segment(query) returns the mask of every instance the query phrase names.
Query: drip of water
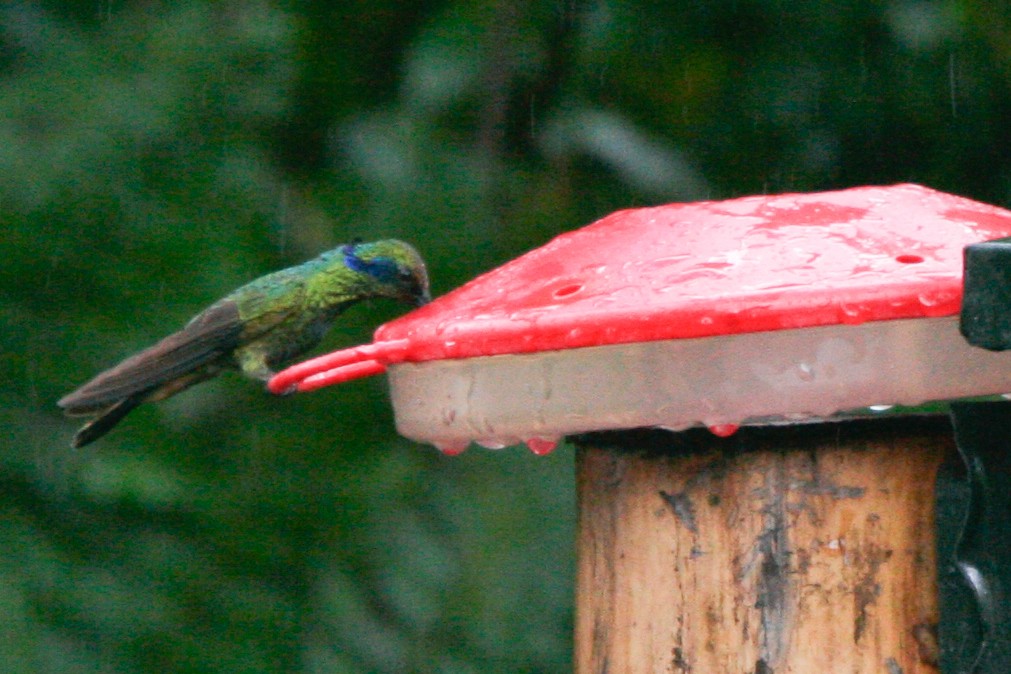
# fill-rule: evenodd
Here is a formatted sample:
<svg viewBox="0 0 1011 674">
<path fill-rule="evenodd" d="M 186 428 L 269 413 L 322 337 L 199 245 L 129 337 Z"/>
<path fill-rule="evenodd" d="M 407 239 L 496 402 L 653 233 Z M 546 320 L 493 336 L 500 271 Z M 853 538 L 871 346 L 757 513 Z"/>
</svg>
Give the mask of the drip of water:
<svg viewBox="0 0 1011 674">
<path fill-rule="evenodd" d="M 541 456 L 551 453 L 557 446 L 559 441 L 558 438 L 553 438 L 533 437 L 524 442 L 533 454 Z"/>
<path fill-rule="evenodd" d="M 718 437 L 726 438 L 736 433 L 739 428 L 739 424 L 717 424 L 708 426 L 708 430 L 714 435 Z"/>
<path fill-rule="evenodd" d="M 469 443 L 456 441 L 450 441 L 452 442 L 436 443 L 435 446 L 439 451 L 448 456 L 455 456 L 463 453 L 468 447 Z"/>
</svg>

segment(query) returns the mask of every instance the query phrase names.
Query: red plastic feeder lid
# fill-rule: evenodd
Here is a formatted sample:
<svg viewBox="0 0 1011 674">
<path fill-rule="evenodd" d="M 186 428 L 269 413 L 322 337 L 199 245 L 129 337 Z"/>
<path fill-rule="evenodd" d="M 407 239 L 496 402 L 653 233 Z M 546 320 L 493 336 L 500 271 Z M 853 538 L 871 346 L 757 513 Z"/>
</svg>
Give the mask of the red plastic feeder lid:
<svg viewBox="0 0 1011 674">
<path fill-rule="evenodd" d="M 555 239 L 376 331 L 375 344 L 324 356 L 281 373 L 270 384 L 280 392 L 298 381 L 301 391 L 380 371 L 391 364 L 393 399 L 401 432 L 428 441 L 482 439 L 495 445 L 540 435 L 639 425 L 733 424 L 771 417 L 825 415 L 841 409 L 879 403 L 901 403 L 999 392 L 1010 384 L 976 380 L 962 386 L 934 385 L 944 374 L 939 370 L 921 373 L 916 368 L 887 374 L 899 379 L 928 376 L 932 384 L 898 389 L 883 381 L 847 381 L 838 371 L 895 355 L 859 353 L 874 349 L 854 338 L 884 340 L 894 352 L 896 339 L 914 339 L 899 350 L 924 351 L 923 339 L 944 351 L 953 348 L 933 324 L 920 336 L 853 328 L 881 322 L 906 324 L 906 319 L 940 318 L 959 345 L 959 358 L 981 356 L 985 370 L 1008 359 L 967 347 L 956 332 L 962 281 L 962 249 L 966 244 L 1011 236 L 1011 212 L 913 184 L 809 194 L 789 194 L 670 205 L 621 211 Z M 545 367 L 556 371 L 567 359 L 556 354 L 626 344 L 625 352 L 590 353 L 590 361 L 617 358 L 623 365 L 599 373 L 604 379 L 586 379 L 595 367 L 582 362 L 574 380 L 553 379 L 552 387 L 593 386 L 598 397 L 606 389 L 623 388 L 638 366 L 649 372 L 642 389 L 629 395 L 652 398 L 661 371 L 691 380 L 690 390 L 648 404 L 666 408 L 661 415 L 601 415 L 598 406 L 571 401 L 557 410 L 568 422 L 546 420 L 544 396 L 519 396 L 537 423 L 526 424 L 519 410 L 507 420 L 493 410 L 474 414 L 474 382 L 485 374 L 470 372 L 469 400 L 457 400 L 453 373 L 421 370 L 419 382 L 407 383 L 403 371 L 468 359 L 467 368 L 481 367 L 489 357 L 543 356 L 531 372 L 516 371 L 527 390 Z M 797 391 L 784 397 L 793 380 L 761 375 L 769 368 L 811 374 L 822 388 L 849 390 L 824 401 L 824 391 Z M 758 333 L 734 359 L 710 373 L 678 359 L 722 359 L 728 344 Z M 746 396 L 764 395 L 771 405 L 740 405 L 721 392 L 729 385 L 749 384 Z M 502 408 L 517 397 L 516 386 L 489 383 L 490 405 Z M 656 342 L 680 353 L 638 353 L 628 347 Z M 417 424 L 402 414 L 430 404 L 440 409 L 419 414 Z M 841 340 L 850 345 L 831 356 L 817 349 Z M 753 370 L 750 383 L 730 374 L 732 368 Z M 777 331 L 799 336 L 800 343 L 768 337 Z M 810 329 L 829 326 L 850 331 L 826 335 Z M 446 394 L 429 383 L 448 377 Z M 965 382 L 966 368 L 954 368 L 952 378 Z M 682 400 L 704 401 L 678 410 Z M 423 431 L 418 424 L 433 424 L 436 432 Z M 424 406 L 404 396 L 423 396 Z M 685 351 L 702 342 L 701 352 Z"/>
</svg>

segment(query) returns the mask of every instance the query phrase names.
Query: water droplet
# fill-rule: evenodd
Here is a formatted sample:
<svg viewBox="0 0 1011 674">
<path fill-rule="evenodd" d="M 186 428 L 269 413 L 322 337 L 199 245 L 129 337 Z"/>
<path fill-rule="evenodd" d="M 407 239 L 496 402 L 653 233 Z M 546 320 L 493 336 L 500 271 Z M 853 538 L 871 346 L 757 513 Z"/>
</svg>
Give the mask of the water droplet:
<svg viewBox="0 0 1011 674">
<path fill-rule="evenodd" d="M 559 438 L 554 438 L 534 437 L 524 441 L 530 450 L 534 455 L 542 456 L 548 454 L 554 450 L 558 446 Z"/>
<path fill-rule="evenodd" d="M 894 407 L 894 405 L 879 404 L 875 405 L 871 405 L 867 408 L 875 412 L 883 412 L 888 410 Z"/>
<path fill-rule="evenodd" d="M 812 381 L 815 379 L 815 375 L 813 367 L 807 363 L 800 363 L 798 366 L 798 376 L 801 381 Z"/>
<path fill-rule="evenodd" d="M 708 429 L 713 435 L 724 438 L 733 435 L 739 429 L 739 425 L 735 424 L 716 424 L 708 426 Z"/>
<path fill-rule="evenodd" d="M 491 439 L 486 438 L 474 441 L 480 446 L 490 450 L 497 450 L 502 449 L 509 445 L 505 442 L 498 439 Z"/>
<path fill-rule="evenodd" d="M 583 337 L 585 330 L 582 328 L 577 327 L 570 330 L 567 336 L 568 340 L 575 342 L 579 341 Z"/>
<path fill-rule="evenodd" d="M 467 448 L 469 444 L 468 442 L 460 441 L 451 441 L 447 442 L 439 442 L 435 443 L 435 446 L 439 451 L 448 456 L 455 456 L 463 453 Z"/>
<path fill-rule="evenodd" d="M 853 324 L 862 322 L 864 311 L 862 306 L 858 304 L 844 302 L 840 304 L 840 309 L 842 313 L 842 322 Z"/>
</svg>

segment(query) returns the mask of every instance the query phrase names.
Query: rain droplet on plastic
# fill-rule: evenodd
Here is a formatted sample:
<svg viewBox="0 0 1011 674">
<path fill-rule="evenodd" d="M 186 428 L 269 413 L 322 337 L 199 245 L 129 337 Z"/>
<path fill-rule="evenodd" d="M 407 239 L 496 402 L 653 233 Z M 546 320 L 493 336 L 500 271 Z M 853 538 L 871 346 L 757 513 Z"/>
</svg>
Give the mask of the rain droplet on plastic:
<svg viewBox="0 0 1011 674">
<path fill-rule="evenodd" d="M 454 456 L 462 454 L 468 447 L 469 443 L 461 442 L 440 442 L 435 444 L 435 446 L 439 451 L 448 456 Z"/>
<path fill-rule="evenodd" d="M 541 456 L 549 454 L 557 447 L 559 440 L 556 438 L 533 437 L 525 441 L 525 443 L 532 453 L 536 455 Z"/>
<path fill-rule="evenodd" d="M 740 426 L 736 424 L 715 424 L 707 427 L 710 432 L 715 436 L 724 438 L 729 437 L 736 433 Z"/>
</svg>

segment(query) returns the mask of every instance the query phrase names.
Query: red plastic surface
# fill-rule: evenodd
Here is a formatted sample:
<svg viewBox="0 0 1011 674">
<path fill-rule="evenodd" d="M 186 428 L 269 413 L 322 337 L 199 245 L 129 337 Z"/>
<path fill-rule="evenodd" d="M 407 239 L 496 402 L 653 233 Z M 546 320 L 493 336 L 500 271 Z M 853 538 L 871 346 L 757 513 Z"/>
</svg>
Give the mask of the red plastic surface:
<svg viewBox="0 0 1011 674">
<path fill-rule="evenodd" d="M 272 380 L 271 390 L 283 390 L 312 374 L 367 358 L 379 366 L 396 362 L 497 355 L 642 341 L 688 338 L 846 323 L 951 315 L 960 311 L 963 246 L 1011 235 L 1011 211 L 911 184 L 820 193 L 759 196 L 620 211 L 554 240 L 381 327 L 375 335 L 378 356 L 340 352 L 314 360 L 314 366 Z M 305 389 L 352 378 L 337 372 L 306 380 Z"/>
</svg>

